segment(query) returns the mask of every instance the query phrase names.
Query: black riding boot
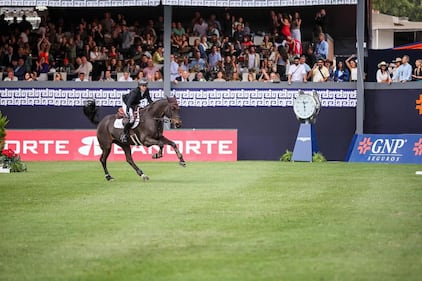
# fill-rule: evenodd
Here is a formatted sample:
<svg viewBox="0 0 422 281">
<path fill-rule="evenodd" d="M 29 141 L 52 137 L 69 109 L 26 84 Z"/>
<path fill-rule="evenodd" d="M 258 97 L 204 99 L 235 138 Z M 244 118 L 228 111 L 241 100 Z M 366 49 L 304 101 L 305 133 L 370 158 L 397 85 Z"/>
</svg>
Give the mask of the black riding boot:
<svg viewBox="0 0 422 281">
<path fill-rule="evenodd" d="M 124 127 L 123 132 L 120 138 L 120 141 L 124 143 L 128 142 L 129 131 L 132 125 L 132 123 L 128 122 Z"/>
</svg>

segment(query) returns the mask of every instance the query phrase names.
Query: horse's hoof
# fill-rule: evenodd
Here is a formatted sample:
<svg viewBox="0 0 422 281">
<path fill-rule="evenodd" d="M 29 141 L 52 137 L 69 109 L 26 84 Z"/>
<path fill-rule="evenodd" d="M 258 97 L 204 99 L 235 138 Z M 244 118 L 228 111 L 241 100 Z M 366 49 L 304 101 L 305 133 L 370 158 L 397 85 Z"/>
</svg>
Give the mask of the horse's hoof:
<svg viewBox="0 0 422 281">
<path fill-rule="evenodd" d="M 112 181 L 115 179 L 109 175 L 106 175 L 105 177 L 107 181 Z"/>
<path fill-rule="evenodd" d="M 186 167 L 186 162 L 182 161 L 180 161 L 179 164 L 180 166 L 185 167 Z"/>
<path fill-rule="evenodd" d="M 142 173 L 141 178 L 145 181 L 149 180 L 149 177 L 147 175 L 143 174 Z"/>
<path fill-rule="evenodd" d="M 157 153 L 156 153 L 152 155 L 152 159 L 157 159 L 163 157 L 161 156 Z"/>
</svg>

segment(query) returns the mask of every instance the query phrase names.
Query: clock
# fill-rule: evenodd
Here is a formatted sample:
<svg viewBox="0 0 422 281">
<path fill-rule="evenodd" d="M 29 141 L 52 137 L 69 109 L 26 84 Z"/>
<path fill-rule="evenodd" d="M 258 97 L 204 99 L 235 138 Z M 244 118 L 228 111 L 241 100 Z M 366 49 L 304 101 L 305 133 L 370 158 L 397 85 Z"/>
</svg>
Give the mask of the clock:
<svg viewBox="0 0 422 281">
<path fill-rule="evenodd" d="M 315 91 L 312 94 L 308 94 L 302 91 L 299 91 L 299 95 L 295 98 L 294 102 L 293 107 L 294 112 L 299 120 L 310 121 L 314 121 L 314 120 L 316 116 L 319 112 L 320 106 L 320 102 L 319 97 Z"/>
</svg>

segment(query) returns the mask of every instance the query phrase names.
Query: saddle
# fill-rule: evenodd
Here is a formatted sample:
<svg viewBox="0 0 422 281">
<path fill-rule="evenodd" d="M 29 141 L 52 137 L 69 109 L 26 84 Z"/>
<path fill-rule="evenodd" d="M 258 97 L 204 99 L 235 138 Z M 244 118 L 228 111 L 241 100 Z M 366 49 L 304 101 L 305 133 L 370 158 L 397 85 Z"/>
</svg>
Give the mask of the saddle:
<svg viewBox="0 0 422 281">
<path fill-rule="evenodd" d="M 116 119 L 114 123 L 114 127 L 119 129 L 123 129 L 125 125 L 129 122 L 129 119 L 126 115 L 122 107 L 119 107 L 115 115 Z M 139 125 L 140 121 L 140 111 L 142 108 L 138 106 L 134 109 L 134 117 L 135 121 L 131 128 L 132 129 L 136 128 Z"/>
</svg>

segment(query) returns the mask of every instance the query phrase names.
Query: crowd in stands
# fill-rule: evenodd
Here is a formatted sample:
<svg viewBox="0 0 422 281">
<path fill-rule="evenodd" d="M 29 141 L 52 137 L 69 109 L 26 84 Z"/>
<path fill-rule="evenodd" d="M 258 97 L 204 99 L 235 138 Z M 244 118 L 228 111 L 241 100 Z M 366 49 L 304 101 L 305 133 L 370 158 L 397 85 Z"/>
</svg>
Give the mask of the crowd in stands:
<svg viewBox="0 0 422 281">
<path fill-rule="evenodd" d="M 67 28 L 61 19 L 55 22 L 43 17 L 38 29 L 34 29 L 24 16 L 20 22 L 15 18 L 11 24 L 6 21 L 4 15 L 0 15 L 0 66 L 5 81 L 63 80 L 86 81 L 131 81 L 145 79 L 152 81 L 162 81 L 168 79 L 175 83 L 186 81 L 252 81 L 273 82 L 286 81 L 290 83 L 301 82 L 324 82 L 328 81 L 345 82 L 357 80 L 357 61 L 354 55 L 343 61 L 332 62 L 329 57 L 329 45 L 327 41 L 326 30 L 327 23 L 325 9 L 319 9 L 313 19 L 304 19 L 315 23 L 311 40 L 305 41 L 301 33 L 302 20 L 298 11 L 292 15 L 271 10 L 269 15 L 270 21 L 266 30 L 258 34 L 249 21 L 241 16 L 235 17 L 228 9 L 220 19 L 215 13 L 205 18 L 199 11 L 195 12 L 190 22 L 172 22 L 171 33 L 170 77 L 163 77 L 164 50 L 163 46 L 164 28 L 164 18 L 149 19 L 143 27 L 136 21 L 128 22 L 122 13 L 114 15 L 106 11 L 101 18 L 89 21 L 82 20 L 72 29 Z M 379 64 L 380 70 L 379 81 L 386 82 L 422 80 L 421 60 L 417 60 L 414 69 L 408 62 L 408 57 L 404 56 L 397 68 L 393 68 L 384 62 Z"/>
</svg>

